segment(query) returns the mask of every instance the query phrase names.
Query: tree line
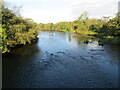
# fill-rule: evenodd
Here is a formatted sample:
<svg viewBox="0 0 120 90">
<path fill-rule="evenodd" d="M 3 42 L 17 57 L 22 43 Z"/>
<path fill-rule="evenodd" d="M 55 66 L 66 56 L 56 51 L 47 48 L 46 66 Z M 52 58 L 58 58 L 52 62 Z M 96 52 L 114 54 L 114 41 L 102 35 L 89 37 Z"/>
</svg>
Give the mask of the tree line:
<svg viewBox="0 0 120 90">
<path fill-rule="evenodd" d="M 120 13 L 117 13 L 115 17 L 113 18 L 108 17 L 110 16 L 106 17 L 102 17 L 101 19 L 94 18 L 90 18 L 89 19 L 88 14 L 87 12 L 83 12 L 83 14 L 82 14 L 75 20 L 71 22 L 61 22 L 53 24 L 54 23 L 49 23 L 45 24 L 41 23 L 39 24 L 40 28 L 40 30 L 55 31 L 61 31 L 65 32 L 78 33 L 84 35 L 88 35 L 96 37 L 100 39 L 109 39 L 114 38 L 115 40 L 115 37 L 118 42 L 117 38 L 118 39 L 120 36 Z"/>
</svg>

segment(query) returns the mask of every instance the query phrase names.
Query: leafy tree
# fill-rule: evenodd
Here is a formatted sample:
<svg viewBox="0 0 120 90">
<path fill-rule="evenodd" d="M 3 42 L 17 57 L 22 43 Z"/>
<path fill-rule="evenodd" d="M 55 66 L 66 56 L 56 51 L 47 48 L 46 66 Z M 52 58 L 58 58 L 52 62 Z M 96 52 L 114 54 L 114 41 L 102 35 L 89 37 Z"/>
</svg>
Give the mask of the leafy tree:
<svg viewBox="0 0 120 90">
<path fill-rule="evenodd" d="M 15 15 L 17 14 L 12 12 L 14 11 L 7 8 L 8 7 L 3 7 L 1 13 L 2 19 L 2 23 L 0 31 L 1 36 L 2 34 L 1 41 L 2 46 L 0 47 L 2 50 L 2 52 L 8 52 L 12 49 L 11 48 L 18 46 L 16 45 L 23 45 L 30 44 L 36 40 L 37 40 L 37 37 L 39 28 L 38 24 L 33 21 L 32 19 L 26 18 L 25 19 L 19 15 Z"/>
<path fill-rule="evenodd" d="M 71 22 L 61 22 L 54 24 L 52 24 L 52 27 L 49 23 L 47 24 L 40 24 L 41 31 L 42 30 L 50 30 L 51 26 L 53 30 L 58 31 L 63 31 L 74 32 L 79 33 L 85 35 L 94 35 L 94 36 L 99 38 L 104 39 L 109 37 L 114 38 L 120 37 L 120 13 L 117 13 L 115 17 L 110 19 L 109 15 L 108 17 L 104 17 L 100 19 L 92 18 L 88 18 L 88 13 L 86 12 L 84 12 L 77 18 L 78 19 Z"/>
</svg>

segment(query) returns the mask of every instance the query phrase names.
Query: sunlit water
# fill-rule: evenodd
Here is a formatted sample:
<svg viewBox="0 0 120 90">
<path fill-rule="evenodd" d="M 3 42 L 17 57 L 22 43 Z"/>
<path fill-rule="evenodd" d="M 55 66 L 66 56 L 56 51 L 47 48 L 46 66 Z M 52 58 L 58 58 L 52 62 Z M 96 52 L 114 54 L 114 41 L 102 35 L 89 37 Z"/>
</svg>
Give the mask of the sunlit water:
<svg viewBox="0 0 120 90">
<path fill-rule="evenodd" d="M 3 88 L 101 88 L 99 87 L 108 88 L 118 87 L 118 58 L 118 54 L 120 50 L 117 46 L 104 45 L 106 46 L 99 46 L 97 40 L 93 40 L 89 38 L 84 37 L 78 34 L 73 34 L 61 32 L 41 32 L 39 36 L 38 35 L 39 40 L 36 44 L 28 45 L 24 47 L 16 49 L 11 52 L 11 54 L 5 55 L 3 55 Z M 91 41 L 88 43 L 83 43 L 87 40 Z"/>
</svg>

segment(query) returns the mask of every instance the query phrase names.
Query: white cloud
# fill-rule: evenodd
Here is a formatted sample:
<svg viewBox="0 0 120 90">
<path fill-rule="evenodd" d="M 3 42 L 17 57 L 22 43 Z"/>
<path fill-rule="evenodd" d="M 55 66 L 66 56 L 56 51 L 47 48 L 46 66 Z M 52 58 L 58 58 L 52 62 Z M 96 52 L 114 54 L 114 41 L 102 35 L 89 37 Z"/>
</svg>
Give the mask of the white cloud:
<svg viewBox="0 0 120 90">
<path fill-rule="evenodd" d="M 117 8 L 118 8 L 117 4 L 119 0 L 75 0 L 75 3 L 72 4 L 71 7 L 72 14 L 76 17 L 85 11 L 88 11 L 91 18 L 92 17 L 96 17 L 109 16 L 113 16 L 116 12 L 117 14 Z"/>
<path fill-rule="evenodd" d="M 61 21 L 68 21 L 73 20 L 72 17 L 72 15 L 71 17 L 69 11 L 63 10 L 65 11 L 44 11 L 38 12 L 36 15 L 34 12 L 29 15 L 28 11 L 27 13 L 23 13 L 24 15 L 25 16 L 30 18 L 34 18 L 35 21 L 39 23 L 48 23 L 52 22 L 55 23 Z"/>
<path fill-rule="evenodd" d="M 6 0 L 4 1 L 15 3 L 13 4 L 23 5 L 22 12 L 23 12 L 23 16 L 26 17 L 34 19 L 34 21 L 39 22 L 37 23 L 44 22 L 42 23 L 54 22 L 52 23 L 63 21 L 71 21 L 73 20 L 85 11 L 88 11 L 90 17 L 97 17 L 108 16 L 112 16 L 117 12 L 118 8 L 118 1 L 120 0 Z"/>
</svg>

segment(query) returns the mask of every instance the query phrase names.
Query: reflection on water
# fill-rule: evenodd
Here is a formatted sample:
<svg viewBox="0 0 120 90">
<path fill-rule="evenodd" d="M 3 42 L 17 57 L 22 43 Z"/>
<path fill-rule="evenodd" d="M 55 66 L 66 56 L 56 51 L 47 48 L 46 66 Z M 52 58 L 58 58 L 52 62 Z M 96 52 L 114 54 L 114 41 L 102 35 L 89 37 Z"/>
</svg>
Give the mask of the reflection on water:
<svg viewBox="0 0 120 90">
<path fill-rule="evenodd" d="M 18 55 L 22 55 L 22 56 L 36 53 L 40 53 L 40 48 L 38 48 L 37 44 L 31 44 L 33 45 L 28 45 L 21 47 L 17 49 L 12 50 L 11 53 L 12 54 Z"/>
<path fill-rule="evenodd" d="M 117 78 L 118 80 L 118 54 L 120 50 L 118 46 L 108 46 L 110 45 L 100 46 L 98 44 L 97 39 L 92 39 L 88 37 L 82 36 L 78 34 L 73 34 L 62 32 L 55 32 L 51 31 L 53 32 L 42 32 L 40 33 L 38 43 L 30 45 L 25 46 L 14 50 L 9 54 L 5 55 L 3 55 L 3 87 L 17 87 L 28 88 L 33 87 L 31 88 L 42 87 L 117 87 L 118 83 Z M 109 83 L 105 81 L 110 81 L 111 79 L 111 82 Z M 90 82 L 85 82 L 88 81 Z"/>
</svg>

